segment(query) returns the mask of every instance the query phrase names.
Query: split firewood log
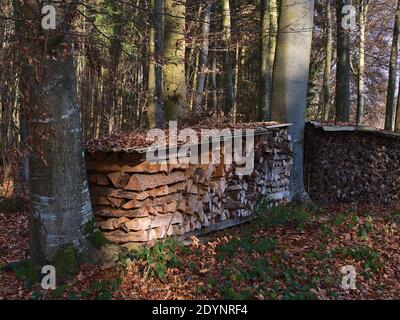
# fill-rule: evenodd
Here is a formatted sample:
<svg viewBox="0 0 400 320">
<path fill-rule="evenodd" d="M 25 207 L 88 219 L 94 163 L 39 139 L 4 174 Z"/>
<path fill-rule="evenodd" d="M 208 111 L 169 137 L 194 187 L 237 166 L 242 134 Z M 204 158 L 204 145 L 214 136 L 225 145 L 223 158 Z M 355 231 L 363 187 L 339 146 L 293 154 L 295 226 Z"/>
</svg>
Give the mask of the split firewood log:
<svg viewBox="0 0 400 320">
<path fill-rule="evenodd" d="M 134 218 L 140 218 L 149 216 L 149 213 L 146 207 L 142 207 L 138 209 L 134 210 L 123 210 L 115 209 L 111 207 L 94 207 L 94 212 L 96 216 L 101 217 L 113 217 L 117 218 L 121 217 Z"/>
<path fill-rule="evenodd" d="M 131 242 L 145 242 L 155 240 L 157 240 L 157 234 L 155 230 L 154 229 L 150 229 L 145 231 L 145 230 L 130 232 L 126 232 L 118 230 L 110 232 L 105 232 L 104 235 L 106 239 L 114 243 L 121 244 L 123 244 Z"/>
<path fill-rule="evenodd" d="M 128 183 L 130 179 L 130 176 L 120 171 L 118 172 L 116 172 L 108 174 L 107 176 L 111 181 L 116 189 L 124 189 L 125 187 Z"/>
<path fill-rule="evenodd" d="M 128 184 L 125 188 L 125 190 L 132 191 L 143 191 L 149 189 L 151 189 L 165 185 L 168 185 L 184 181 L 186 178 L 184 173 L 179 171 L 175 171 L 168 175 L 159 174 L 149 175 L 140 174 L 132 175 L 130 180 Z"/>
</svg>

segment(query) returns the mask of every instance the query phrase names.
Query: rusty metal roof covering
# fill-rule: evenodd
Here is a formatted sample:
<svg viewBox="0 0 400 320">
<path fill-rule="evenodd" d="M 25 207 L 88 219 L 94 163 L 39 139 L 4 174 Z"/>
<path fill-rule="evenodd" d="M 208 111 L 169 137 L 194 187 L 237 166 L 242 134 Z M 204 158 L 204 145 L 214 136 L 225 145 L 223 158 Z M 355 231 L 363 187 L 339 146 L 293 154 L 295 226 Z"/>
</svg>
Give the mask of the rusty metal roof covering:
<svg viewBox="0 0 400 320">
<path fill-rule="evenodd" d="M 392 138 L 400 138 L 400 133 L 393 132 L 391 131 L 387 131 L 373 127 L 360 126 L 348 124 L 342 124 L 344 125 L 336 124 L 330 124 L 320 123 L 315 121 L 311 121 L 306 124 L 312 126 L 315 128 L 319 128 L 326 132 L 357 132 L 370 133 L 379 135 Z"/>
</svg>

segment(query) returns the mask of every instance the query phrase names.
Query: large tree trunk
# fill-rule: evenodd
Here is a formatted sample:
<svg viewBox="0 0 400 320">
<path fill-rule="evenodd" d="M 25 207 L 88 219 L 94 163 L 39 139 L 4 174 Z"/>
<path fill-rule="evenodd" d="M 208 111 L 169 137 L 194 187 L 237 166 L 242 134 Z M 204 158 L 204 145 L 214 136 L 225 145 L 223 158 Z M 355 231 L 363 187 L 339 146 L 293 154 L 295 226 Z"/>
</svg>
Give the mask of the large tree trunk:
<svg viewBox="0 0 400 320">
<path fill-rule="evenodd" d="M 162 30 L 162 22 L 163 4 L 164 0 L 150 0 L 152 11 L 152 23 L 150 33 L 149 58 L 148 79 L 148 111 L 147 109 L 148 124 L 149 128 L 165 128 L 165 116 L 163 98 L 162 93 L 163 89 L 162 87 L 163 83 L 161 58 L 163 53 Z"/>
<path fill-rule="evenodd" d="M 231 23 L 230 0 L 222 0 L 222 25 L 223 23 L 222 39 L 225 51 L 224 64 L 225 64 L 224 69 L 225 94 L 224 113 L 226 117 L 230 118 L 232 110 L 234 103 L 233 78 L 231 55 L 230 49 L 231 45 Z"/>
<path fill-rule="evenodd" d="M 360 7 L 359 17 L 360 37 L 359 51 L 358 68 L 358 91 L 357 108 L 357 112 L 356 121 L 357 125 L 362 125 L 364 117 L 365 109 L 365 37 L 366 21 L 368 10 L 369 0 L 361 0 Z"/>
<path fill-rule="evenodd" d="M 203 99 L 205 84 L 207 64 L 209 51 L 209 34 L 210 30 L 211 10 L 211 3 L 207 3 L 206 6 L 203 17 L 202 30 L 202 41 L 203 41 L 200 54 L 200 69 L 197 86 L 195 106 L 194 109 L 194 113 L 200 112 L 202 108 Z"/>
<path fill-rule="evenodd" d="M 321 113 L 320 111 L 321 120 L 324 121 L 328 120 L 330 100 L 330 82 L 332 63 L 332 19 L 331 6 L 330 1 L 327 1 L 325 5 L 326 26 L 325 31 L 325 62 L 323 79 L 323 83 L 322 92 L 323 96 L 321 104 Z"/>
<path fill-rule="evenodd" d="M 19 9 L 23 20 L 19 34 L 20 45 L 23 46 L 22 69 L 23 100 L 28 108 L 30 137 L 33 149 L 30 160 L 30 185 L 32 212 L 30 217 L 31 257 L 36 265 L 50 264 L 65 246 L 72 246 L 84 257 L 90 252 L 90 246 L 87 240 L 85 227 L 92 217 L 92 212 L 86 175 L 82 138 L 82 130 L 80 114 L 80 108 L 77 103 L 75 72 L 73 63 L 72 46 L 69 36 L 73 6 L 52 4 L 57 7 L 57 23 L 62 21 L 64 25 L 57 25 L 57 30 L 46 31 L 41 28 L 40 8 L 35 0 L 23 2 Z"/>
<path fill-rule="evenodd" d="M 185 71 L 185 46 L 186 48 L 185 33 L 186 0 L 165 0 L 165 24 L 164 47 L 164 57 L 165 61 L 164 72 L 164 94 L 165 112 L 167 121 L 177 120 L 187 114 L 186 80 Z"/>
<path fill-rule="evenodd" d="M 389 71 L 389 78 L 387 94 L 386 114 L 385 127 L 386 130 L 393 130 L 394 121 L 393 120 L 395 108 L 396 100 L 395 102 L 396 96 L 395 98 L 396 87 L 398 59 L 399 47 L 400 17 L 400 0 L 399 0 L 397 6 L 395 22 L 393 34 L 393 39 L 391 53 Z"/>
<path fill-rule="evenodd" d="M 342 10 L 344 6 L 350 4 L 350 0 L 337 0 L 337 60 L 336 83 L 336 121 L 345 122 L 349 122 L 350 118 L 350 40 L 349 31 L 344 29 L 342 25 Z"/>
<path fill-rule="evenodd" d="M 314 1 L 282 0 L 277 43 L 277 48 L 275 65 L 273 77 L 272 96 L 272 120 L 293 124 L 290 130 L 292 138 L 294 157 L 294 161 L 290 184 L 291 200 L 295 202 L 302 202 L 306 200 L 307 196 L 304 186 L 303 170 L 304 150 L 304 138 L 305 116 L 311 47 L 312 39 L 313 17 Z"/>
<path fill-rule="evenodd" d="M 258 117 L 260 121 L 270 120 L 271 116 L 270 103 L 270 93 L 269 52 L 269 42 L 270 20 L 270 15 L 269 11 L 268 0 L 261 0 L 260 3 L 261 38 L 260 63 L 260 71 L 259 94 L 258 113 Z"/>
</svg>

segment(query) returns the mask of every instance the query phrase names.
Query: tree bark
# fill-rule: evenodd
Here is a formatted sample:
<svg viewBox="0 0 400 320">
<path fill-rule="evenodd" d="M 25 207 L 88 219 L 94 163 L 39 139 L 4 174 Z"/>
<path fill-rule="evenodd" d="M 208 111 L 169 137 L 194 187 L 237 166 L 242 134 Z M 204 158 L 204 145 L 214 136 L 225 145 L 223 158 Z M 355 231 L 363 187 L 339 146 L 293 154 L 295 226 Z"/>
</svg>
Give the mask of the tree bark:
<svg viewBox="0 0 400 320">
<path fill-rule="evenodd" d="M 386 113 L 385 126 L 385 130 L 393 130 L 394 123 L 393 119 L 394 115 L 396 100 L 395 102 L 396 97 L 395 97 L 397 78 L 397 72 L 398 60 L 399 48 L 400 16 L 400 0 L 399 0 L 397 4 L 395 23 L 393 33 L 393 39 L 390 59 L 389 72 L 389 77 L 387 94 Z"/>
<path fill-rule="evenodd" d="M 30 137 L 33 149 L 30 159 L 30 186 L 32 213 L 30 217 L 30 240 L 31 256 L 35 264 L 40 266 L 51 263 L 63 247 L 70 244 L 84 257 L 88 255 L 91 247 L 86 238 L 85 227 L 92 217 L 92 212 L 86 175 L 82 138 L 82 128 L 80 114 L 80 108 L 77 103 L 76 83 L 71 41 L 69 37 L 73 8 L 70 4 L 62 5 L 51 3 L 58 8 L 57 30 L 44 31 L 41 27 L 40 8 L 36 0 L 22 2 L 17 9 L 21 12 L 22 23 L 19 35 L 20 44 L 23 48 L 22 62 L 23 64 L 21 78 L 23 89 L 23 99 L 29 107 L 27 111 Z"/>
<path fill-rule="evenodd" d="M 321 106 L 322 104 L 321 113 L 321 120 L 324 121 L 328 120 L 329 109 L 330 101 L 330 82 L 332 63 L 332 43 L 333 39 L 332 34 L 332 17 L 330 0 L 326 2 L 325 9 L 326 22 L 325 35 L 325 62 L 323 80 L 323 85 L 322 92 L 323 96 Z"/>
<path fill-rule="evenodd" d="M 303 168 L 304 152 L 304 136 L 306 103 L 312 38 L 314 1 L 283 0 L 281 3 L 281 13 L 278 33 L 275 66 L 273 77 L 272 96 L 272 120 L 287 123 L 291 123 L 290 133 L 292 137 L 294 162 L 293 164 L 290 185 L 291 200 L 294 202 L 304 202 L 307 198 L 304 186 Z"/>
<path fill-rule="evenodd" d="M 400 132 L 400 89 L 398 91 L 398 94 L 397 107 L 396 114 L 395 131 L 398 132 Z M 400 80 L 399 82 L 399 88 L 400 88 Z"/>
<path fill-rule="evenodd" d="M 273 76 L 274 64 L 276 52 L 276 45 L 278 26 L 278 9 L 277 0 L 269 0 L 270 23 L 269 47 L 269 64 L 270 82 L 272 83 Z"/>
<path fill-rule="evenodd" d="M 233 80 L 233 76 L 231 56 L 230 48 L 231 44 L 231 23 L 230 0 L 222 0 L 222 25 L 223 23 L 222 39 L 225 50 L 224 59 L 224 72 L 225 94 L 224 113 L 226 118 L 230 119 L 232 110 L 234 103 Z"/>
<path fill-rule="evenodd" d="M 350 0 L 337 0 L 337 60 L 336 83 L 336 121 L 343 122 L 349 122 L 350 118 L 350 40 L 349 31 L 344 29 L 342 25 L 342 10 L 344 6 L 350 4 Z"/>
<path fill-rule="evenodd" d="M 162 62 L 161 60 L 163 53 L 162 28 L 163 0 L 150 0 L 152 11 L 152 23 L 150 31 L 149 59 L 148 78 L 148 111 L 147 109 L 148 124 L 149 128 L 165 128 L 165 116 L 163 98 L 162 94 L 163 88 Z"/>
<path fill-rule="evenodd" d="M 194 109 L 194 113 L 201 111 L 203 100 L 204 90 L 206 75 L 207 64 L 209 51 L 209 35 L 210 31 L 211 11 L 211 7 L 212 9 L 211 3 L 207 3 L 206 6 L 203 17 L 202 30 L 202 38 L 203 42 L 200 54 L 200 69 L 197 86 L 195 106 Z"/>
<path fill-rule="evenodd" d="M 270 17 L 269 9 L 268 0 L 260 0 L 260 21 L 261 37 L 260 44 L 261 42 L 260 59 L 260 71 L 259 92 L 258 117 L 260 121 L 265 121 L 270 120 L 271 116 L 270 103 L 270 86 L 269 49 L 269 45 Z"/>
<path fill-rule="evenodd" d="M 115 112 L 117 96 L 116 95 L 118 76 L 118 68 L 122 52 L 122 44 L 121 35 L 123 28 L 123 24 L 121 21 L 121 12 L 122 8 L 118 5 L 118 3 L 112 0 L 107 0 L 106 3 L 112 13 L 110 17 L 112 26 L 112 32 L 110 36 L 110 42 L 108 50 L 109 58 L 109 62 L 107 66 L 106 73 L 105 96 L 104 94 L 105 101 L 103 105 L 104 108 L 101 114 L 100 133 L 102 135 L 107 135 L 111 133 L 113 129 L 113 121 L 115 121 L 115 117 L 113 117 L 113 112 Z"/>
<path fill-rule="evenodd" d="M 177 120 L 187 114 L 186 80 L 185 69 L 185 46 L 186 48 L 185 33 L 186 0 L 165 0 L 165 24 L 164 47 L 164 58 L 165 62 L 164 71 L 164 97 L 166 120 L 169 121 Z"/>
<path fill-rule="evenodd" d="M 360 33 L 359 56 L 358 63 L 359 67 L 358 72 L 358 92 L 357 107 L 357 111 L 356 122 L 358 126 L 363 124 L 365 109 L 365 38 L 366 20 L 368 12 L 369 0 L 361 0 L 360 6 L 359 21 Z"/>
</svg>

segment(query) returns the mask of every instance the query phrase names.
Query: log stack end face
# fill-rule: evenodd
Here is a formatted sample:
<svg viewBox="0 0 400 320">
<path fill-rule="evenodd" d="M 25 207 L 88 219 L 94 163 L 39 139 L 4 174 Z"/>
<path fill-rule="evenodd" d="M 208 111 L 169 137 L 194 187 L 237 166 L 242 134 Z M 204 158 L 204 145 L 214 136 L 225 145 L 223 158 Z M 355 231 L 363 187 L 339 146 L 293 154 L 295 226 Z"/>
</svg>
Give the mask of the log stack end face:
<svg viewBox="0 0 400 320">
<path fill-rule="evenodd" d="M 280 201 L 289 198 L 289 178 L 292 161 L 289 136 L 287 127 L 283 127 L 255 137 L 255 150 L 254 172 L 249 176 L 236 176 L 235 165 L 191 164 L 151 164 L 127 153 L 87 153 L 86 158 L 91 197 L 97 224 L 109 241 L 119 244 L 145 244 L 170 236 L 179 236 L 192 232 L 203 230 L 251 216 L 260 197 L 273 201 Z"/>
</svg>

